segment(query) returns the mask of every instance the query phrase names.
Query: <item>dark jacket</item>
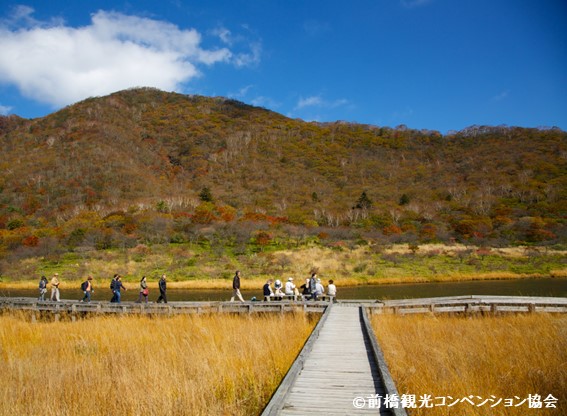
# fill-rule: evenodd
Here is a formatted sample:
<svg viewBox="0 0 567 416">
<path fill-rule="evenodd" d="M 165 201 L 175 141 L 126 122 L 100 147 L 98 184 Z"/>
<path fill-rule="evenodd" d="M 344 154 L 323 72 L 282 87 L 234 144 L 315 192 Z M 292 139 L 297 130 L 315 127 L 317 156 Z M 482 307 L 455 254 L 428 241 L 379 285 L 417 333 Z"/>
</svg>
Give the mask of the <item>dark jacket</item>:
<svg viewBox="0 0 567 416">
<path fill-rule="evenodd" d="M 233 279 L 233 289 L 240 289 L 240 277 L 237 275 L 235 275 Z"/>
<path fill-rule="evenodd" d="M 263 295 L 266 296 L 270 296 L 272 292 L 270 289 L 270 286 L 267 282 L 263 287 Z"/>
<path fill-rule="evenodd" d="M 159 289 L 161 293 L 165 293 L 166 291 L 166 280 L 164 279 L 160 279 L 159 282 Z"/>
</svg>

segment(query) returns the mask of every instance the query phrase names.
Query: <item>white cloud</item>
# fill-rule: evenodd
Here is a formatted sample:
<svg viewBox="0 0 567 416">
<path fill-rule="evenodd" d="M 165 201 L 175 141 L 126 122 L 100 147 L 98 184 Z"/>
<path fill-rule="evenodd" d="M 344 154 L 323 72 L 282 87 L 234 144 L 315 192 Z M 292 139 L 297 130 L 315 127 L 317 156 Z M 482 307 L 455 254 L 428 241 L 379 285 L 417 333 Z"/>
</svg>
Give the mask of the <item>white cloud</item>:
<svg viewBox="0 0 567 416">
<path fill-rule="evenodd" d="M 349 101 L 345 99 L 339 99 L 331 101 L 325 100 L 320 96 L 311 96 L 306 98 L 301 97 L 298 101 L 297 106 L 296 104 L 295 110 L 299 110 L 308 107 L 331 108 L 335 108 L 349 104 Z"/>
<path fill-rule="evenodd" d="M 201 34 L 194 29 L 184 30 L 171 23 L 112 12 L 99 11 L 92 15 L 92 21 L 88 26 L 73 28 L 54 21 L 50 24 L 38 22 L 32 18 L 33 8 L 19 8 L 13 15 L 9 25 L 5 20 L 0 28 L 0 82 L 16 85 L 23 95 L 56 106 L 66 105 L 91 96 L 103 95 L 122 89 L 138 86 L 149 86 L 167 90 L 179 90 L 183 84 L 200 75 L 198 67 L 223 62 L 241 66 L 243 59 L 226 48 L 208 49 L 201 48 Z M 16 21 L 20 21 L 20 29 L 11 29 Z M 259 55 L 248 59 L 259 61 Z"/>
<path fill-rule="evenodd" d="M 239 89 L 238 91 L 234 92 L 230 92 L 228 95 L 230 98 L 241 99 L 245 98 L 250 90 L 255 86 L 253 85 L 248 85 Z"/>
<path fill-rule="evenodd" d="M 222 27 L 220 27 L 212 31 L 213 35 L 217 36 L 224 43 L 230 46 L 234 43 L 233 37 L 231 31 L 226 28 Z"/>
<path fill-rule="evenodd" d="M 234 64 L 238 67 L 246 67 L 255 66 L 259 64 L 261 59 L 262 47 L 261 42 L 255 42 L 250 45 L 250 52 L 246 53 L 239 53 L 234 55 L 233 60 Z"/>
<path fill-rule="evenodd" d="M 0 115 L 8 115 L 12 109 L 12 107 L 8 106 L 0 105 Z"/>
<path fill-rule="evenodd" d="M 296 109 L 302 109 L 306 107 L 317 106 L 321 106 L 323 102 L 322 98 L 319 96 L 313 96 L 305 98 L 301 97 L 298 102 L 296 106 Z"/>
<path fill-rule="evenodd" d="M 279 107 L 280 107 L 280 103 L 269 97 L 263 96 L 257 96 L 251 100 L 251 104 L 255 106 L 273 110 Z"/>
</svg>

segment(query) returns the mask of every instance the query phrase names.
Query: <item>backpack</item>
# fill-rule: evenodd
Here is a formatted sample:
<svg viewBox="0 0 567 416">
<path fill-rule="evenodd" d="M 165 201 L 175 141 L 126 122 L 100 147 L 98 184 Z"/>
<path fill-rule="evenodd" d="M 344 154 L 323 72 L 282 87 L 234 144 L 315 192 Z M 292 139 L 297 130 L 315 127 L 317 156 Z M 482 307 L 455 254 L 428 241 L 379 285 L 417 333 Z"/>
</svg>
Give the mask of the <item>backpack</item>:
<svg viewBox="0 0 567 416">
<path fill-rule="evenodd" d="M 39 289 L 45 289 L 46 287 L 46 281 L 42 279 L 41 279 L 39 283 Z"/>
<path fill-rule="evenodd" d="M 113 279 L 110 284 L 110 289 L 113 290 L 115 289 L 115 282 L 117 282 Z"/>
<path fill-rule="evenodd" d="M 86 290 L 88 286 L 88 281 L 84 281 L 81 285 L 81 289 L 82 291 L 86 291 Z"/>
</svg>

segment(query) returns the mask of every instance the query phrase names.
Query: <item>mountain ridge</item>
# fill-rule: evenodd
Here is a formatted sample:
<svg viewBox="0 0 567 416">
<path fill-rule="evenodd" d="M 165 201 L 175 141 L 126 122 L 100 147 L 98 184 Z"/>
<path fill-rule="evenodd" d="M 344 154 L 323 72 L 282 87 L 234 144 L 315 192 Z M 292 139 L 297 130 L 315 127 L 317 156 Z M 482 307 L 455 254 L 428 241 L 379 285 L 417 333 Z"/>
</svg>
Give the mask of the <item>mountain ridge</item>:
<svg viewBox="0 0 567 416">
<path fill-rule="evenodd" d="M 218 209 L 233 212 L 232 219 L 274 217 L 285 219 L 286 223 L 311 227 L 348 227 L 384 235 L 410 235 L 419 238 L 494 238 L 560 241 L 565 237 L 567 173 L 567 134 L 559 129 L 475 126 L 445 136 L 436 131 L 373 126 L 346 122 L 320 123 L 291 119 L 270 110 L 227 99 L 167 93 L 148 87 L 117 92 L 107 96 L 87 99 L 42 118 L 26 120 L 16 116 L 0 117 L 0 139 L 4 156 L 0 169 L 0 229 L 11 231 L 27 227 L 32 235 L 40 228 L 61 224 L 85 212 L 96 211 L 105 215 L 114 211 L 126 211 L 131 207 L 169 214 L 184 213 L 192 218 L 203 202 L 211 202 L 214 222 L 222 217 Z M 210 191 L 212 201 L 203 201 L 200 195 L 204 188 Z M 363 192 L 370 204 L 357 206 Z M 529 236 L 529 230 L 535 227 L 537 235 Z"/>
</svg>

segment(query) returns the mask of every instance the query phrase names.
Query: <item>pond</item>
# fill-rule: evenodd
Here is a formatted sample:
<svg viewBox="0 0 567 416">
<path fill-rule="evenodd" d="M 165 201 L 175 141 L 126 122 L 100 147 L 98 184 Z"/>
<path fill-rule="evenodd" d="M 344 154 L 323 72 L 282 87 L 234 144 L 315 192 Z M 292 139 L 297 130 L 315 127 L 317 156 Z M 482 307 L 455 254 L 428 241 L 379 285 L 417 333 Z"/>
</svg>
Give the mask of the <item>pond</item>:
<svg viewBox="0 0 567 416">
<path fill-rule="evenodd" d="M 371 285 L 344 287 L 338 287 L 338 299 L 395 299 L 433 297 L 471 295 L 531 296 L 560 297 L 567 297 L 567 279 L 551 278 L 540 278 L 538 279 L 524 279 L 456 282 L 378 285 Z M 233 291 L 227 287 L 227 290 L 208 290 L 168 289 L 168 301 L 212 301 L 229 300 Z M 24 289 L 14 290 L 2 289 L 0 293 L 0 297 L 38 297 L 37 290 L 33 289 Z M 127 301 L 137 300 L 138 296 L 137 284 L 132 283 L 125 284 L 132 289 L 122 293 L 122 300 Z M 81 299 L 83 295 L 80 290 L 61 288 L 61 299 Z M 103 288 L 95 291 L 92 300 L 109 300 L 112 296 L 109 288 Z M 245 290 L 241 293 L 247 301 L 256 296 L 257 300 L 262 300 L 262 290 L 260 286 L 257 290 Z M 154 302 L 160 294 L 157 288 L 150 291 L 149 300 Z M 51 291 L 48 290 L 47 298 Z M 230 287 L 230 281 L 226 285 Z"/>
</svg>

